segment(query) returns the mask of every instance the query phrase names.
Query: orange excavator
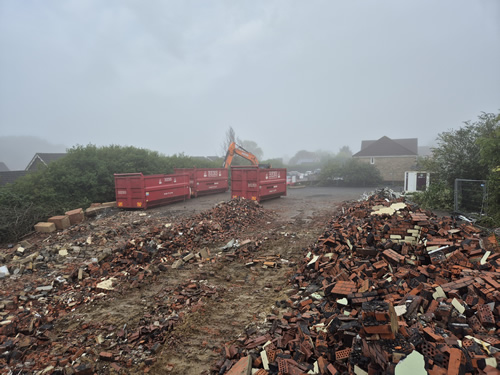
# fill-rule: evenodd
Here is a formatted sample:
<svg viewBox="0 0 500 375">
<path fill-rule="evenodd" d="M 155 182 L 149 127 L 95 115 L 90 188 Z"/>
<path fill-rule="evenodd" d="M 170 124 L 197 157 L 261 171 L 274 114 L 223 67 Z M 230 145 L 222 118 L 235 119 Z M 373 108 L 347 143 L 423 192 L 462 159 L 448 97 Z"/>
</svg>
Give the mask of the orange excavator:
<svg viewBox="0 0 500 375">
<path fill-rule="evenodd" d="M 260 165 L 257 157 L 250 152 L 246 150 L 242 147 L 233 142 L 232 141 L 228 148 L 225 159 L 223 164 L 223 168 L 229 169 L 231 165 L 233 159 L 236 154 L 250 161 L 253 165 L 266 168 L 270 168 L 270 165 Z"/>
</svg>

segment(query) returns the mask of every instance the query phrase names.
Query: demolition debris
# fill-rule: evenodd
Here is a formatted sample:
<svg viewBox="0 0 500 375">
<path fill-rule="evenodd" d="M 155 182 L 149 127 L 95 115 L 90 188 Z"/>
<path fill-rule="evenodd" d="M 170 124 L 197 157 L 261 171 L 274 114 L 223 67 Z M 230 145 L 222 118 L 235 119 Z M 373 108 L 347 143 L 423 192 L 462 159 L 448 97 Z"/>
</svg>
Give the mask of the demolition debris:
<svg viewBox="0 0 500 375">
<path fill-rule="evenodd" d="M 247 226 L 267 223 L 274 215 L 255 202 L 241 199 L 235 199 L 215 206 L 212 210 L 175 222 L 166 222 L 161 218 L 153 218 L 137 212 L 120 212 L 95 221 L 82 221 L 56 234 L 41 234 L 3 251 L 0 258 L 0 368 L 16 373 L 59 374 L 81 374 L 106 373 L 110 371 L 129 373 L 138 366 L 146 369 L 154 363 L 155 357 L 169 333 L 182 319 L 187 312 L 194 312 L 201 308 L 207 299 L 218 299 L 222 289 L 203 280 L 195 280 L 155 290 L 143 304 L 139 321 L 132 325 L 125 323 L 119 326 L 106 316 L 100 316 L 91 323 L 85 322 L 79 323 L 78 313 L 97 300 L 113 300 L 116 295 L 124 295 L 141 286 L 154 284 L 160 274 L 192 263 L 211 263 L 219 261 L 232 261 L 241 258 L 246 262 L 267 262 L 274 265 L 277 259 L 263 259 L 253 255 L 261 243 L 261 239 L 237 239 L 237 235 Z M 73 329 L 62 331 L 56 329 L 56 323 L 64 321 L 70 312 L 73 316 Z"/>
<path fill-rule="evenodd" d="M 222 345 L 218 361 L 204 373 L 219 374 L 297 375 L 302 374 L 403 374 L 407 369 L 432 374 L 498 374 L 500 355 L 500 253 L 496 237 L 483 235 L 474 225 L 418 209 L 391 195 L 371 195 L 358 202 L 343 205 L 341 213 L 330 221 L 316 241 L 304 249 L 303 259 L 297 268 L 272 249 L 265 256 L 261 253 L 269 234 L 265 229 L 276 219 L 276 215 L 251 200 L 236 199 L 218 204 L 211 210 L 187 218 L 159 217 L 146 212 L 114 211 L 90 220 L 80 220 L 69 227 L 60 222 L 61 229 L 48 233 L 38 233 L 0 253 L 0 367 L 5 373 L 48 374 L 106 374 L 147 373 L 153 370 L 166 345 L 182 339 L 181 326 L 189 315 L 203 314 L 208 304 L 224 306 L 229 302 L 224 298 L 231 285 L 217 283 L 213 266 L 235 264 L 252 274 L 257 266 L 267 273 L 276 273 L 286 263 L 291 285 L 285 294 L 285 281 L 266 282 L 266 288 L 281 295 L 264 324 L 252 325 L 239 337 Z M 125 302 L 133 294 L 135 303 L 106 310 L 120 299 Z M 169 364 L 157 371 L 175 371 L 175 364 Z M 221 279 L 231 281 L 231 275 L 221 275 Z M 135 313 L 127 315 L 121 310 L 127 308 Z M 241 234 L 249 228 L 254 228 L 252 234 Z"/>
<path fill-rule="evenodd" d="M 234 375 L 254 373 L 288 375 L 313 374 L 402 374 L 408 363 L 418 364 L 414 371 L 432 374 L 497 374 L 500 367 L 500 254 L 497 240 L 494 235 L 482 237 L 479 229 L 467 223 L 461 223 L 452 218 L 440 218 L 404 203 L 401 199 L 391 200 L 379 195 L 343 207 L 343 214 L 332 220 L 322 236 L 306 250 L 304 262 L 290 280 L 296 288 L 286 300 L 276 301 L 281 310 L 267 317 L 268 330 L 248 333 L 245 337 L 225 345 L 223 352 L 224 356 L 213 366 L 212 373 Z"/>
</svg>

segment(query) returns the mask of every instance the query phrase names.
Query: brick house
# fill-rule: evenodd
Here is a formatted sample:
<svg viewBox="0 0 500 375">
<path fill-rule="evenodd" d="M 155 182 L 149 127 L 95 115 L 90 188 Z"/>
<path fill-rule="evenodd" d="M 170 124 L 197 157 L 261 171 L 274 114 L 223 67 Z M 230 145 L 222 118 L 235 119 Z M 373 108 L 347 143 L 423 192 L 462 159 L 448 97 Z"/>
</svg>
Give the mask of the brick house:
<svg viewBox="0 0 500 375">
<path fill-rule="evenodd" d="M 373 165 L 380 171 L 383 181 L 387 183 L 398 184 L 402 184 L 404 180 L 405 172 L 415 170 L 417 166 L 418 150 L 418 138 L 396 139 L 391 139 L 386 136 L 376 140 L 363 140 L 361 146 L 361 150 L 351 157 Z"/>
</svg>

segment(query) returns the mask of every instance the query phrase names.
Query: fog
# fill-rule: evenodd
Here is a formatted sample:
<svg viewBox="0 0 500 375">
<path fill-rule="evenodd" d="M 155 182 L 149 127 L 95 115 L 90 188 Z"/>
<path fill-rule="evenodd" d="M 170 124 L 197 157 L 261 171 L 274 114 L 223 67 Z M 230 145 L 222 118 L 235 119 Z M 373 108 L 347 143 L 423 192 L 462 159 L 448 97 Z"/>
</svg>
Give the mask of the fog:
<svg viewBox="0 0 500 375">
<path fill-rule="evenodd" d="M 438 133 L 462 126 L 463 121 L 476 119 L 481 112 L 498 112 L 500 108 L 500 4 L 497 0 L 289 1 L 280 0 L 234 1 L 18 1 L 0 0 L 0 136 L 37 136 L 55 145 L 130 145 L 156 150 L 164 154 L 219 155 L 227 129 L 232 125 L 238 138 L 255 141 L 263 150 L 265 158 L 292 156 L 301 149 L 337 152 L 344 144 L 357 153 L 363 139 L 377 139 L 385 135 L 394 138 L 418 138 L 420 146 L 432 145 Z"/>
</svg>

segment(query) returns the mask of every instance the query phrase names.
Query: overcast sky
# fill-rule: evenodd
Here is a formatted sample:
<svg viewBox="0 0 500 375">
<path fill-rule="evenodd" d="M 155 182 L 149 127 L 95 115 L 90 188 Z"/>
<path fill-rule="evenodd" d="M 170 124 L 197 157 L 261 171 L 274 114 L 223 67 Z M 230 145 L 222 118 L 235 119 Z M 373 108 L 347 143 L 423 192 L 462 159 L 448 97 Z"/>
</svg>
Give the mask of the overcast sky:
<svg viewBox="0 0 500 375">
<path fill-rule="evenodd" d="M 35 135 L 57 144 L 131 145 L 156 150 L 164 154 L 219 155 L 226 131 L 231 125 L 239 138 L 256 141 L 263 150 L 265 158 L 293 155 L 301 149 L 337 152 L 344 144 L 357 152 L 363 139 L 418 137 L 420 146 L 431 145 L 438 133 L 462 126 L 464 120 L 474 120 L 482 112 L 498 112 L 500 108 L 500 0 L 397 0 L 223 1 L 158 1 L 94 0 L 34 1 L 0 0 L 0 136 Z"/>
</svg>

